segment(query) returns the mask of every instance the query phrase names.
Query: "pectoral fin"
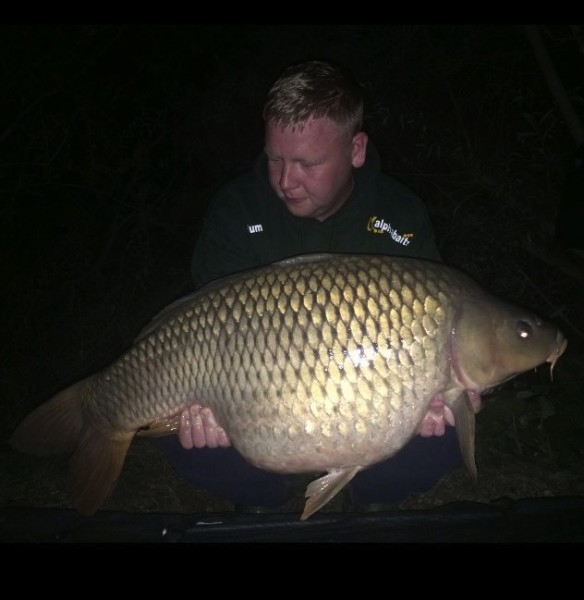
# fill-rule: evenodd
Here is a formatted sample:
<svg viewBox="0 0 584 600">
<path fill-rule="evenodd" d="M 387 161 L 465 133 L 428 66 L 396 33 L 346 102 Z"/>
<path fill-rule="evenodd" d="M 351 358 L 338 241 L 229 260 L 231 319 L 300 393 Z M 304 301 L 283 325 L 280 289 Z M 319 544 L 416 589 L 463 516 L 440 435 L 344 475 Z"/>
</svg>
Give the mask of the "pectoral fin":
<svg viewBox="0 0 584 600">
<path fill-rule="evenodd" d="M 70 486 L 77 510 L 82 514 L 88 516 L 93 514 L 102 506 L 112 493 L 123 467 L 127 452 L 133 438 L 133 432 L 120 433 L 115 437 L 105 436 L 100 428 L 88 425 L 83 432 L 80 442 L 71 459 L 70 468 Z"/>
<path fill-rule="evenodd" d="M 457 435 L 464 463 L 472 479 L 476 482 L 478 477 L 475 459 L 475 413 L 470 399 L 466 394 L 462 394 L 449 404 L 454 416 Z"/>
<path fill-rule="evenodd" d="M 301 520 L 305 520 L 329 502 L 363 467 L 358 466 L 354 467 L 334 468 L 329 470 L 327 474 L 311 482 L 307 487 L 305 495 L 307 499 L 303 512 L 301 516 Z"/>
</svg>

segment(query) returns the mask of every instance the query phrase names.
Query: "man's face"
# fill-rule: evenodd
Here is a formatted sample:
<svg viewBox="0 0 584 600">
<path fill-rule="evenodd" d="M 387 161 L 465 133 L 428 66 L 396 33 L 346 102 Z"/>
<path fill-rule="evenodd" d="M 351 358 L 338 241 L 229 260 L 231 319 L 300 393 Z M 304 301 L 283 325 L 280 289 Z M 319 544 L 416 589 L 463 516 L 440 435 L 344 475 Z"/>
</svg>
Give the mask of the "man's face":
<svg viewBox="0 0 584 600">
<path fill-rule="evenodd" d="M 268 160 L 269 180 L 272 187 L 291 213 L 297 216 L 315 218 L 322 221 L 337 211 L 347 199 L 353 187 L 353 167 L 358 168 L 364 164 L 367 140 L 367 136 L 363 131 L 351 136 L 327 118 L 308 120 L 301 132 L 296 128 L 288 127 L 283 129 L 272 121 L 266 123 L 265 140 L 265 150 Z"/>
</svg>

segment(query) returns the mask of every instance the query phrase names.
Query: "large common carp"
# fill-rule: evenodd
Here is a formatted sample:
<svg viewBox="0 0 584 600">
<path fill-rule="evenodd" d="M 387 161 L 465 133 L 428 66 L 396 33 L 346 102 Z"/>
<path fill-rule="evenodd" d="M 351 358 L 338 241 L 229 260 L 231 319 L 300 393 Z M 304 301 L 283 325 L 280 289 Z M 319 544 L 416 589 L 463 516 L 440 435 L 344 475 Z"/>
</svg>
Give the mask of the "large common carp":
<svg viewBox="0 0 584 600">
<path fill-rule="evenodd" d="M 416 434 L 432 402 L 440 401 L 452 411 L 466 465 L 475 478 L 474 426 L 481 393 L 547 361 L 553 366 L 568 344 L 561 331 L 525 310 L 495 298 L 461 271 L 443 264 L 412 258 L 339 254 L 301 256 L 221 279 L 170 305 L 153 320 L 128 351 L 108 367 L 62 391 L 26 417 L 10 439 L 13 448 L 38 455 L 71 452 L 72 497 L 79 512 L 89 515 L 98 510 L 110 495 L 121 472 L 127 451 L 136 434 L 171 432 L 178 414 L 197 401 L 209 406 L 237 450 L 254 466 L 281 473 L 327 473 L 308 485 L 303 520 L 322 507 L 361 470 L 393 455 Z"/>
</svg>

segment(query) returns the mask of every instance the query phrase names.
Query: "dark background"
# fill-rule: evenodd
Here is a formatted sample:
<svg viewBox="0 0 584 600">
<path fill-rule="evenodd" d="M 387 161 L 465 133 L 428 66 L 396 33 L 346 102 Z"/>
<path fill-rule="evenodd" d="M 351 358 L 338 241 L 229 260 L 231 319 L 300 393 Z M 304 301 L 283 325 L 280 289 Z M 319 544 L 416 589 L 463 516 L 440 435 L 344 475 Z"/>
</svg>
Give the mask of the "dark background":
<svg viewBox="0 0 584 600">
<path fill-rule="evenodd" d="M 367 88 L 366 128 L 382 155 L 384 169 L 416 191 L 428 204 L 444 260 L 470 272 L 489 289 L 554 321 L 567 333 L 570 348 L 556 370 L 564 394 L 552 403 L 577 440 L 584 429 L 584 416 L 576 399 L 581 381 L 573 381 L 574 365 L 582 365 L 582 266 L 574 242 L 558 239 L 555 227 L 569 177 L 579 143 L 550 92 L 522 25 L 37 25 L 3 26 L 0 30 L 1 107 L 0 114 L 0 279 L 2 286 L 0 386 L 2 454 L 12 454 L 5 441 L 24 415 L 62 388 L 108 364 L 130 345 L 137 333 L 159 309 L 190 290 L 189 265 L 201 218 L 216 187 L 249 168 L 263 145 L 262 105 L 269 87 L 287 64 L 316 57 L 345 63 Z M 565 25 L 537 27 L 579 119 L 584 118 L 582 27 Z"/>
</svg>

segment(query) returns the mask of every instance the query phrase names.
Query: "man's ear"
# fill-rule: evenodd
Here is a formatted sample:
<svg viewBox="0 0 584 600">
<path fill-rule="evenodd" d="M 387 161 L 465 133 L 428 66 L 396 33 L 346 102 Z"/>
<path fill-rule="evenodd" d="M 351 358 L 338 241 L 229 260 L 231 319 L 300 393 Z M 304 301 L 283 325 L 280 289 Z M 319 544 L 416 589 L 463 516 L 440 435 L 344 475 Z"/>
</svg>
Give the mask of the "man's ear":
<svg viewBox="0 0 584 600">
<path fill-rule="evenodd" d="M 366 156 L 366 152 L 368 140 L 368 136 L 365 132 L 361 131 L 354 135 L 352 139 L 352 146 L 351 150 L 352 166 L 356 168 L 362 167 L 365 162 Z"/>
</svg>

